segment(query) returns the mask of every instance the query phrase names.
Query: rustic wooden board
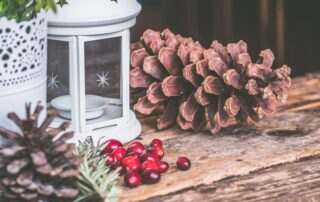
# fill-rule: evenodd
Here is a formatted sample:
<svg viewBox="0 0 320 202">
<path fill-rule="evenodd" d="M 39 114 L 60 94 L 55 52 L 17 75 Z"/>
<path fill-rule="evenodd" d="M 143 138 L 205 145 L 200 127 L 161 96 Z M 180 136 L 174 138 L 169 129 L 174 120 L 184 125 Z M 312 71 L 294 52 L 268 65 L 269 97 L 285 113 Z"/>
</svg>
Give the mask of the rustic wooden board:
<svg viewBox="0 0 320 202">
<path fill-rule="evenodd" d="M 181 202 L 194 201 L 198 202 L 209 201 L 263 201 L 288 201 L 292 202 L 299 201 L 319 201 L 320 195 L 320 157 L 317 158 L 305 159 L 301 161 L 277 166 L 257 171 L 248 175 L 238 177 L 234 177 L 226 179 L 208 186 L 200 186 L 181 192 L 164 196 L 149 199 L 144 202 Z"/>
<path fill-rule="evenodd" d="M 169 162 L 171 167 L 168 173 L 163 175 L 159 184 L 149 186 L 144 185 L 134 189 L 124 188 L 120 201 L 139 201 L 152 198 L 156 201 L 162 201 L 160 196 L 165 196 L 169 194 L 184 193 L 185 197 L 193 194 L 189 190 L 195 189 L 194 191 L 198 193 L 195 187 L 208 186 L 212 186 L 212 183 L 234 176 L 245 176 L 255 171 L 281 164 L 293 162 L 303 158 L 320 155 L 320 109 L 316 109 L 320 107 L 320 80 L 318 76 L 312 75 L 304 77 L 296 78 L 290 91 L 290 97 L 286 105 L 280 105 L 277 113 L 264 120 L 255 126 L 234 126 L 224 130 L 215 135 L 210 135 L 206 132 L 195 134 L 189 131 L 183 131 L 177 128 L 173 128 L 163 131 L 157 131 L 154 127 L 155 121 L 155 117 L 145 118 L 141 118 L 143 125 L 143 129 L 142 142 L 147 143 L 154 138 L 159 138 L 164 140 L 166 154 L 165 161 Z M 193 164 L 191 169 L 185 172 L 177 171 L 175 168 L 174 163 L 178 156 L 188 156 L 191 160 Z M 191 199 L 198 202 L 197 198 L 202 196 L 196 194 Z"/>
</svg>

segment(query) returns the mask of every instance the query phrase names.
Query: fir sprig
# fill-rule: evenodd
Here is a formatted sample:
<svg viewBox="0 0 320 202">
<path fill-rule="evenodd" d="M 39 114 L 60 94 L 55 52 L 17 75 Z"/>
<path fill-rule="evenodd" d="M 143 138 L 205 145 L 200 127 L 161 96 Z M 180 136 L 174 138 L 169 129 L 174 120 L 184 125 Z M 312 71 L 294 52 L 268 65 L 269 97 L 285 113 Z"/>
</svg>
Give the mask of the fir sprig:
<svg viewBox="0 0 320 202">
<path fill-rule="evenodd" d="M 110 168 L 105 165 L 105 160 L 101 158 L 100 153 L 100 148 L 102 144 L 98 143 L 98 146 L 94 144 L 93 140 L 90 136 L 86 141 L 80 144 L 76 151 L 77 155 L 81 156 L 83 161 L 80 167 L 80 175 L 78 175 L 76 183 L 80 192 L 80 196 L 78 198 L 75 202 L 86 202 L 91 201 L 102 202 L 106 200 L 113 201 L 117 201 L 117 196 L 121 189 L 118 187 L 116 182 L 119 175 L 115 170 L 110 172 Z"/>
</svg>

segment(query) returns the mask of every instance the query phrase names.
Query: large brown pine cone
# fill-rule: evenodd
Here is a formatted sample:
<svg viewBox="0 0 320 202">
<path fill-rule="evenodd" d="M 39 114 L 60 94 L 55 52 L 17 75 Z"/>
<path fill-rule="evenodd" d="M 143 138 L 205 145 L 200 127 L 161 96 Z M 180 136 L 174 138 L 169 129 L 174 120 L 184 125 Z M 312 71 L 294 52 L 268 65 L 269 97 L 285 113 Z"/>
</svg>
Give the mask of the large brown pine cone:
<svg viewBox="0 0 320 202">
<path fill-rule="evenodd" d="M 214 133 L 227 126 L 235 119 L 240 122 L 247 122 L 248 118 L 255 122 L 259 121 L 263 116 L 275 110 L 273 95 L 280 101 L 286 101 L 287 91 L 291 83 L 289 67 L 285 66 L 275 70 L 271 68 L 275 58 L 271 50 L 261 51 L 259 60 L 254 64 L 247 51 L 247 45 L 243 40 L 225 47 L 215 40 L 209 49 L 205 49 L 198 43 L 189 38 L 184 38 L 165 29 L 162 33 L 151 30 L 147 30 L 143 35 L 141 42 L 132 44 L 131 64 L 133 68 L 131 72 L 131 86 L 135 95 L 141 97 L 134 107 L 137 112 L 144 114 L 149 114 L 164 103 L 166 107 L 164 113 L 158 121 L 158 128 L 163 129 L 173 124 L 175 120 L 182 129 L 191 129 L 198 131 L 202 129 L 207 125 L 209 130 Z"/>
<path fill-rule="evenodd" d="M 73 132 L 68 132 L 63 134 L 57 138 L 58 135 L 70 125 L 64 122 L 58 129 L 47 129 L 57 113 L 52 111 L 48 113 L 46 120 L 38 128 L 38 117 L 43 108 L 42 106 L 38 105 L 33 113 L 31 113 L 31 108 L 29 104 L 26 107 L 27 119 L 22 121 L 15 113 L 11 113 L 7 116 L 13 120 L 20 129 L 22 134 L 17 133 L 0 127 L 0 134 L 3 138 L 0 144 L 0 191 L 3 195 L 1 201 L 30 201 L 43 202 L 48 201 L 52 202 L 67 201 L 73 200 L 78 194 L 78 189 L 74 186 L 75 176 L 79 174 L 78 166 L 82 160 L 79 157 L 74 155 L 74 145 L 65 142 L 73 137 Z"/>
<path fill-rule="evenodd" d="M 183 70 L 185 65 L 189 63 L 190 58 L 195 60 L 204 48 L 197 42 L 195 42 L 190 38 L 185 38 L 179 35 L 173 34 L 170 30 L 166 29 L 162 33 L 151 30 L 145 31 L 140 42 L 131 45 L 131 61 L 132 69 L 130 73 L 130 81 L 132 89 L 132 97 L 139 97 L 138 101 L 134 106 L 135 111 L 145 115 L 148 115 L 158 108 L 164 106 L 164 112 L 157 122 L 158 129 L 164 129 L 175 123 L 177 118 L 179 105 L 185 99 L 185 95 L 191 94 L 192 86 L 183 78 Z M 187 50 L 193 54 L 186 55 Z"/>
</svg>

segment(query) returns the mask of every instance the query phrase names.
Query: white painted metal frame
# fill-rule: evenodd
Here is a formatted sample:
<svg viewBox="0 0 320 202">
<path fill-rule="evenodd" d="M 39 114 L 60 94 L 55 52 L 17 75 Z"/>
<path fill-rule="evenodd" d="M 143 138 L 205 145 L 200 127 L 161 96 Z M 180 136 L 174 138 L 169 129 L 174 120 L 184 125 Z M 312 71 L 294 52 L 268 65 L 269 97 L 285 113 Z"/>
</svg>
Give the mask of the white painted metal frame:
<svg viewBox="0 0 320 202">
<path fill-rule="evenodd" d="M 79 76 L 79 107 L 80 126 L 80 130 L 82 133 L 87 132 L 91 132 L 98 129 L 114 125 L 119 125 L 125 123 L 129 120 L 129 108 L 130 110 L 129 101 L 129 65 L 129 44 L 130 34 L 128 29 L 123 31 L 110 34 L 99 35 L 89 36 L 78 36 L 78 52 Z M 112 38 L 116 37 L 121 37 L 121 74 L 120 89 L 121 93 L 120 100 L 122 100 L 122 117 L 111 120 L 95 123 L 87 124 L 85 117 L 86 117 L 85 102 L 85 57 L 84 44 L 85 42 Z"/>
<path fill-rule="evenodd" d="M 71 123 L 71 127 L 75 132 L 79 132 L 80 127 L 79 112 L 80 109 L 78 99 L 79 101 L 79 83 L 78 76 L 72 76 L 74 75 L 78 75 L 78 68 L 73 68 L 78 66 L 77 61 L 78 55 L 77 38 L 74 36 L 67 36 L 69 37 L 61 36 L 50 36 L 49 35 L 48 40 L 52 40 L 68 42 L 69 44 L 69 93 L 71 97 L 72 106 L 71 111 L 71 116 L 72 118 L 70 122 Z M 65 119 L 58 121 L 61 118 L 56 118 L 54 122 L 52 123 L 51 127 L 58 127 L 62 122 L 66 121 Z"/>
</svg>

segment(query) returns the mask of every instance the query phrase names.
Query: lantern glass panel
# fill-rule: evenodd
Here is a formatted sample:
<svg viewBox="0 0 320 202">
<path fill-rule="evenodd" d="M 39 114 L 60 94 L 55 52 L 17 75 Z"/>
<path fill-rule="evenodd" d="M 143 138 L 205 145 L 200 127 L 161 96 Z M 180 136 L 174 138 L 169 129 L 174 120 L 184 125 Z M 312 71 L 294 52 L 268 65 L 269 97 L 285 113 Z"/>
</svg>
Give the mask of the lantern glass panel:
<svg viewBox="0 0 320 202">
<path fill-rule="evenodd" d="M 47 100 L 49 104 L 53 99 L 63 96 L 69 96 L 70 92 L 69 81 L 69 63 L 70 65 L 69 56 L 69 41 L 64 41 L 49 39 L 48 42 L 48 58 L 47 81 Z"/>
<path fill-rule="evenodd" d="M 97 40 L 87 41 L 84 44 L 85 68 L 85 89 L 86 97 L 85 101 L 86 109 L 86 120 L 87 124 L 93 124 L 99 122 L 112 121 L 123 117 L 122 83 L 122 67 L 122 57 L 121 53 L 122 41 L 121 37 L 117 37 L 113 38 L 106 38 Z"/>
</svg>

